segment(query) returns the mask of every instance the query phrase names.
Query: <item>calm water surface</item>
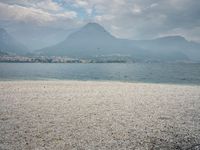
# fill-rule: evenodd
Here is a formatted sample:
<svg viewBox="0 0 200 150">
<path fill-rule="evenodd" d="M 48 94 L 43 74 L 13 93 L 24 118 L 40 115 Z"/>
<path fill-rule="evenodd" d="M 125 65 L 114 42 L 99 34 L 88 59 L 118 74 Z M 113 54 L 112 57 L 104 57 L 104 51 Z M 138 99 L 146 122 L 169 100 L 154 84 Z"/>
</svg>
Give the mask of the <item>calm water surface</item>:
<svg viewBox="0 0 200 150">
<path fill-rule="evenodd" d="M 163 83 L 186 84 L 193 84 L 200 85 L 200 64 L 183 64 L 179 63 L 175 64 L 165 64 L 155 63 L 151 64 L 145 63 L 123 64 L 50 64 L 28 63 L 0 63 L 0 80 L 106 80 L 119 81 L 134 82 L 157 83 Z"/>
</svg>

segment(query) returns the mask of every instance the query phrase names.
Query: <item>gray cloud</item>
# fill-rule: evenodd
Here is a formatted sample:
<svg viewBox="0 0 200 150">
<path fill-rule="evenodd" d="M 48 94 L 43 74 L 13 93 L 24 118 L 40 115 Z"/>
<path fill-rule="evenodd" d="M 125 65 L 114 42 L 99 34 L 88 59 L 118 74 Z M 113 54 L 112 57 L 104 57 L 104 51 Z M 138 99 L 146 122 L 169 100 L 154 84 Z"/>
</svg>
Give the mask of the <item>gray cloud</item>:
<svg viewBox="0 0 200 150">
<path fill-rule="evenodd" d="M 0 24 L 7 20 L 15 22 L 18 21 L 39 25 L 43 24 L 43 25 L 68 29 L 78 27 L 90 21 L 94 21 L 101 24 L 114 35 L 122 38 L 141 39 L 146 39 L 158 37 L 160 36 L 177 34 L 185 37 L 190 40 L 200 41 L 199 29 L 200 23 L 200 0 L 108 0 L 60 0 L 57 2 L 50 0 L 0 0 Z M 21 15 L 22 13 L 27 15 Z M 83 16 L 80 19 L 79 16 Z"/>
</svg>

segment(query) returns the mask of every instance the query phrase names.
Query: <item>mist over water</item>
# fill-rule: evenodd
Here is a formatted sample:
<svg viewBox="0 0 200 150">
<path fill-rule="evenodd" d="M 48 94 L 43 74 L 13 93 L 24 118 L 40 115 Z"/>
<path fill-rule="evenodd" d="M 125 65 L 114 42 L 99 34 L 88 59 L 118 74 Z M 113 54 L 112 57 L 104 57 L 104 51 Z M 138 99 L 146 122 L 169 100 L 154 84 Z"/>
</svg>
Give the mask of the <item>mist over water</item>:
<svg viewBox="0 0 200 150">
<path fill-rule="evenodd" d="M 162 83 L 185 84 L 193 84 L 200 85 L 200 64 L 186 64 L 178 63 L 174 64 L 166 63 L 150 63 L 152 64 L 144 63 L 122 64 L 50 64 L 28 63 L 0 63 L 0 80 L 96 80 L 100 81 L 104 80 L 113 81 L 138 82 L 145 83 Z"/>
</svg>

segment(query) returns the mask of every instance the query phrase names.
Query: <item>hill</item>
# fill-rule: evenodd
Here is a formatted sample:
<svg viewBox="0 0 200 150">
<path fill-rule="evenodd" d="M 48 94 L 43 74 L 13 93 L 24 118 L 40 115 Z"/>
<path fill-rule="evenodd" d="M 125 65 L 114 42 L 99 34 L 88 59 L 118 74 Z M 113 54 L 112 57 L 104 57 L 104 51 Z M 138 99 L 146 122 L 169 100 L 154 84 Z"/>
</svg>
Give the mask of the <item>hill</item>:
<svg viewBox="0 0 200 150">
<path fill-rule="evenodd" d="M 113 36 L 100 25 L 96 23 L 89 23 L 84 26 L 79 30 L 71 34 L 63 41 L 53 46 L 44 48 L 37 51 L 37 53 L 41 55 L 54 56 L 66 56 L 74 58 L 96 58 L 108 56 L 112 57 L 113 56 L 120 56 L 124 57 L 125 56 L 130 58 L 136 61 L 177 61 L 200 60 L 199 57 L 199 51 L 197 51 L 199 45 L 188 41 L 181 37 L 166 37 L 152 40 L 134 41 L 135 40 L 120 39 Z M 198 56 L 194 56 L 197 52 Z"/>
<path fill-rule="evenodd" d="M 5 29 L 0 28 L 0 49 L 1 53 L 15 54 L 19 55 L 23 55 L 27 53 L 27 48 L 22 44 L 15 39 L 10 35 L 9 35 Z"/>
</svg>

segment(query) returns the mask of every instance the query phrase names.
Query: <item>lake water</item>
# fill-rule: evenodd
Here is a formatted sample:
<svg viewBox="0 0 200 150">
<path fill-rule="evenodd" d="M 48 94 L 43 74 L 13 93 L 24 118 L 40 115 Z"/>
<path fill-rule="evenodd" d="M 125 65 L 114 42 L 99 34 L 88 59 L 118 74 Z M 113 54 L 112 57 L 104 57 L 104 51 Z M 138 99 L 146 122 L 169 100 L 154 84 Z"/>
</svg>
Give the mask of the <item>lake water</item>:
<svg viewBox="0 0 200 150">
<path fill-rule="evenodd" d="M 200 85 L 200 64 L 184 64 L 180 63 L 174 64 L 154 63 L 152 64 L 144 63 L 122 64 L 62 64 L 51 64 L 29 63 L 0 63 L 0 80 L 106 80 L 119 81 L 132 82 L 155 83 L 162 83 L 185 84 L 193 84 Z"/>
</svg>

